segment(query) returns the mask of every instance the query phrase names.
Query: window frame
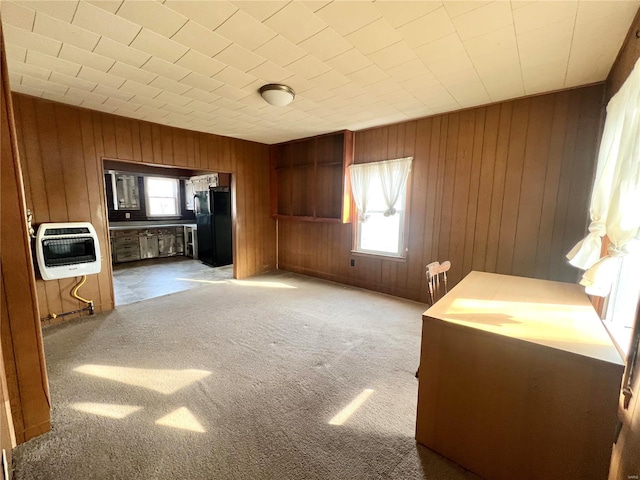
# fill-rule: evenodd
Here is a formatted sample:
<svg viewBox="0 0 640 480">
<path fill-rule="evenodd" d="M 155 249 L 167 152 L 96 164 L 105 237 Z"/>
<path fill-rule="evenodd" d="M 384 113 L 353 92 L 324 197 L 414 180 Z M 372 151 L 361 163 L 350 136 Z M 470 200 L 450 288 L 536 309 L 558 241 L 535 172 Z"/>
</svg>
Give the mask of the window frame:
<svg viewBox="0 0 640 480">
<path fill-rule="evenodd" d="M 359 226 L 360 222 L 359 217 L 359 212 L 353 196 L 351 196 L 351 211 L 355 213 L 352 218 L 352 243 L 351 254 L 355 256 L 360 256 L 370 258 L 381 258 L 394 261 L 405 262 L 409 253 L 408 244 L 410 221 L 410 205 L 413 177 L 413 164 L 404 187 L 405 191 L 403 214 L 401 221 L 402 231 L 399 235 L 400 252 L 397 254 L 379 251 L 365 250 L 358 249 L 360 235 Z"/>
<path fill-rule="evenodd" d="M 166 177 L 158 175 L 145 175 L 144 178 L 145 202 L 145 212 L 147 217 L 160 218 L 180 218 L 181 214 L 180 183 L 180 178 Z M 150 196 L 149 180 L 158 179 L 166 181 L 170 181 L 174 182 L 175 188 L 173 197 Z M 155 214 L 151 212 L 151 205 L 150 198 L 160 198 L 164 199 L 169 198 L 173 198 L 176 208 L 176 214 Z"/>
</svg>

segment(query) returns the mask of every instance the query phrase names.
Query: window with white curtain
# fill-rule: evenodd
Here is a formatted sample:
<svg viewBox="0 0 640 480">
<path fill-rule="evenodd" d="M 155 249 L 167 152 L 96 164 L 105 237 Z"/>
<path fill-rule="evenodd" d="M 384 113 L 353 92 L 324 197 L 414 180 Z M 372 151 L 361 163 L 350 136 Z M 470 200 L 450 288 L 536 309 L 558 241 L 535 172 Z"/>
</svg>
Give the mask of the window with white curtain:
<svg viewBox="0 0 640 480">
<path fill-rule="evenodd" d="M 412 156 L 407 158 L 353 165 L 349 168 L 353 195 L 357 210 L 357 220 L 355 224 L 355 251 L 362 253 L 404 257 L 405 253 L 404 233 L 405 229 L 405 217 L 407 201 L 407 181 L 411 166 Z"/>
</svg>

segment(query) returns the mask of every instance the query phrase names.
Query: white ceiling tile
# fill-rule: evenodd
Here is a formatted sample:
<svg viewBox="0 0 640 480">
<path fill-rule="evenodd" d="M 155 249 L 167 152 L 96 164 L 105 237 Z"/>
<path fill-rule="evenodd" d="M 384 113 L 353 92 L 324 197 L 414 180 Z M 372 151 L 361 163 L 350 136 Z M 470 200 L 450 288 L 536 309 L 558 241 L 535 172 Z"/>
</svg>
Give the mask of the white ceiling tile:
<svg viewBox="0 0 640 480">
<path fill-rule="evenodd" d="M 216 1 L 214 5 L 212 2 L 197 0 L 191 1 L 181 0 L 167 0 L 164 5 L 168 8 L 173 10 L 197 22 L 213 31 L 223 23 L 237 11 L 237 7 L 226 1 Z"/>
<path fill-rule="evenodd" d="M 288 1 L 256 1 L 243 0 L 231 2 L 237 7 L 250 15 L 260 22 L 263 22 L 287 5 Z"/>
<path fill-rule="evenodd" d="M 225 64 L 193 50 L 190 50 L 175 63 L 175 64 L 192 71 L 210 77 L 221 71 L 225 68 Z"/>
<path fill-rule="evenodd" d="M 49 80 L 56 83 L 70 87 L 82 90 L 92 91 L 97 85 L 96 83 L 79 78 L 55 72 L 52 72 Z"/>
<path fill-rule="evenodd" d="M 69 89 L 65 95 L 68 97 L 74 98 L 78 100 L 86 100 L 95 103 L 104 103 L 109 97 L 95 92 L 95 91 L 89 93 L 86 89 L 71 87 Z"/>
<path fill-rule="evenodd" d="M 41 97 L 59 103 L 63 103 L 80 106 L 84 100 L 80 98 L 80 95 L 69 95 L 68 93 L 64 95 L 60 95 L 53 93 L 44 92 Z"/>
<path fill-rule="evenodd" d="M 474 37 L 463 42 L 466 50 L 471 58 L 485 56 L 490 54 L 498 56 L 502 55 L 506 52 L 517 52 L 518 47 L 514 30 L 512 26 L 508 26 L 488 33 Z"/>
<path fill-rule="evenodd" d="M 17 90 L 13 87 L 17 87 L 19 86 L 21 81 L 22 75 L 15 73 L 9 73 L 9 84 L 13 92 Z"/>
<path fill-rule="evenodd" d="M 103 9 L 110 13 L 115 14 L 122 4 L 124 0 L 88 0 L 85 2 Z"/>
<path fill-rule="evenodd" d="M 185 77 L 180 80 L 182 84 L 199 89 L 206 92 L 211 92 L 215 90 L 223 85 L 223 83 L 213 78 L 210 78 L 195 72 L 191 72 Z"/>
<path fill-rule="evenodd" d="M 46 37 L 14 26 L 10 24 L 5 24 L 3 20 L 3 35 L 6 42 L 28 49 L 34 49 L 53 56 L 57 56 L 62 46 L 62 42 L 57 41 Z"/>
<path fill-rule="evenodd" d="M 361 86 L 365 86 L 373 84 L 382 80 L 389 79 L 389 76 L 381 69 L 377 65 L 372 65 L 347 75 L 351 80 Z"/>
<path fill-rule="evenodd" d="M 274 83 L 281 82 L 292 76 L 291 72 L 281 67 L 270 61 L 267 61 L 248 71 L 247 73 L 263 80 L 268 83 Z"/>
<path fill-rule="evenodd" d="M 63 59 L 44 54 L 36 50 L 28 50 L 26 57 L 26 63 L 41 67 L 51 71 L 55 71 L 69 75 L 76 76 L 80 70 L 81 66 L 77 63 L 69 62 Z"/>
<path fill-rule="evenodd" d="M 40 78 L 37 78 L 26 75 L 23 75 L 21 85 L 30 87 L 41 90 L 44 92 L 48 92 L 60 95 L 64 95 L 69 87 L 53 82 L 49 82 Z"/>
<path fill-rule="evenodd" d="M 42 87 L 28 86 L 21 82 L 21 85 L 15 84 L 11 85 L 13 91 L 36 97 L 41 97 L 44 92 Z M 22 75 L 21 78 L 22 81 Z"/>
<path fill-rule="evenodd" d="M 347 40 L 366 55 L 373 53 L 396 43 L 400 42 L 403 38 L 383 17 L 362 28 L 346 36 Z"/>
<path fill-rule="evenodd" d="M 99 94 L 107 97 L 116 98 L 124 101 L 128 101 L 135 96 L 130 93 L 125 92 L 116 88 L 108 87 L 110 86 L 100 84 L 93 91 L 93 93 Z"/>
<path fill-rule="evenodd" d="M 300 43 L 299 46 L 307 52 L 313 55 L 321 61 L 326 61 L 339 55 L 353 48 L 350 42 L 337 33 L 332 27 L 327 27 Z"/>
<path fill-rule="evenodd" d="M 523 69 L 532 68 L 540 64 L 558 61 L 567 61 L 572 42 L 573 24 L 573 19 L 567 19 L 517 36 L 518 48 L 520 55 L 521 62 Z"/>
<path fill-rule="evenodd" d="M 96 111 L 99 111 L 107 113 L 114 113 L 116 109 L 112 107 L 105 105 L 99 102 L 93 102 L 90 100 L 84 100 L 81 105 L 82 107 Z"/>
<path fill-rule="evenodd" d="M 135 103 L 127 102 L 112 97 L 106 99 L 103 104 L 104 106 L 109 107 L 113 107 L 125 111 L 129 111 L 134 110 L 141 107 Z"/>
<path fill-rule="evenodd" d="M 172 80 L 161 76 L 159 76 L 148 85 L 180 95 L 192 88 L 192 87 L 183 83 Z"/>
<path fill-rule="evenodd" d="M 365 68 L 372 65 L 372 61 L 361 52 L 354 48 L 353 48 L 327 61 L 327 64 L 340 73 L 346 75 Z"/>
<path fill-rule="evenodd" d="M 442 2 L 438 1 L 413 1 L 397 0 L 395 1 L 379 1 L 375 3 L 376 7 L 389 22 L 394 27 L 400 27 L 416 19 L 421 17 L 442 6 Z"/>
<path fill-rule="evenodd" d="M 431 72 L 427 72 L 418 76 L 412 77 L 405 80 L 400 80 L 399 83 L 406 91 L 411 92 L 418 90 L 420 90 L 440 84 L 440 82 Z"/>
<path fill-rule="evenodd" d="M 188 48 L 181 44 L 169 39 L 149 30 L 143 29 L 130 45 L 141 51 L 173 63 L 187 52 Z"/>
<path fill-rule="evenodd" d="M 231 41 L 225 38 L 195 22 L 190 19 L 171 39 L 184 46 L 186 46 L 210 57 L 214 56 L 230 45 Z"/>
<path fill-rule="evenodd" d="M 448 35 L 416 49 L 415 51 L 418 56 L 428 68 L 431 64 L 448 59 L 454 56 L 466 55 L 466 50 L 457 33 Z"/>
<path fill-rule="evenodd" d="M 116 75 L 111 73 L 105 73 L 101 71 L 93 69 L 90 67 L 83 67 L 77 75 L 78 78 L 91 82 L 97 85 L 103 85 L 117 89 L 125 82 L 125 78 Z"/>
<path fill-rule="evenodd" d="M 89 50 L 93 50 L 101 36 L 83 29 L 49 16 L 42 13 L 38 12 L 35 19 L 33 31 L 38 34 L 46 36 L 57 40 L 66 44 L 70 44 L 75 46 Z"/>
<path fill-rule="evenodd" d="M 531 2 L 513 11 L 513 15 L 515 30 L 517 34 L 522 34 L 548 25 L 551 18 L 555 22 L 575 18 L 577 13 L 578 1 L 568 1 L 557 1 Z"/>
<path fill-rule="evenodd" d="M 164 101 L 172 105 L 184 106 L 189 103 L 192 99 L 166 91 L 162 91 L 155 97 L 155 100 Z"/>
<path fill-rule="evenodd" d="M 534 68 L 528 69 L 523 69 L 522 73 L 526 94 L 530 95 L 547 91 L 559 82 L 564 82 L 566 70 L 566 61 L 557 61 L 539 65 Z"/>
<path fill-rule="evenodd" d="M 108 58 L 123 62 L 134 67 L 140 67 L 151 58 L 150 54 L 142 52 L 132 47 L 127 47 L 123 44 L 122 44 L 103 36 L 100 39 L 97 45 L 93 51 L 96 53 Z"/>
<path fill-rule="evenodd" d="M 330 68 L 326 63 L 322 62 L 310 54 L 286 66 L 287 70 L 300 76 L 307 79 L 315 77 L 330 70 Z"/>
<path fill-rule="evenodd" d="M 465 51 L 464 53 L 453 55 L 445 60 L 429 64 L 428 69 L 439 79 L 464 72 L 469 70 L 473 70 L 473 65 Z"/>
<path fill-rule="evenodd" d="M 326 23 L 324 22 L 303 4 L 299 2 L 291 2 L 264 21 L 265 25 L 295 44 L 297 44 L 319 32 L 327 27 Z"/>
<path fill-rule="evenodd" d="M 126 80 L 124 84 L 120 88 L 120 90 L 138 96 L 153 98 L 157 97 L 162 91 L 158 88 L 153 87 L 130 80 Z"/>
<path fill-rule="evenodd" d="M 138 25 L 115 15 L 111 14 L 105 10 L 85 2 L 80 2 L 72 24 L 84 29 L 109 38 L 125 45 L 129 45 L 142 28 Z"/>
<path fill-rule="evenodd" d="M 266 59 L 252 52 L 241 46 L 232 43 L 230 46 L 215 56 L 215 59 L 224 64 L 232 66 L 244 72 L 246 72 L 258 66 L 266 61 Z"/>
<path fill-rule="evenodd" d="M 256 92 L 249 92 L 243 89 L 237 88 L 230 85 L 225 84 L 216 90 L 215 93 L 219 95 L 223 98 L 229 99 L 234 101 L 238 101 Z"/>
<path fill-rule="evenodd" d="M 303 49 L 297 46 L 282 36 L 278 35 L 256 49 L 255 53 L 265 58 L 270 58 L 273 62 L 282 67 L 283 67 L 303 57 L 307 54 Z"/>
<path fill-rule="evenodd" d="M 248 73 L 243 72 L 240 70 L 230 66 L 228 66 L 223 70 L 216 74 L 213 78 L 218 81 L 224 84 L 228 84 L 238 88 L 243 88 L 256 80 L 256 76 Z"/>
<path fill-rule="evenodd" d="M 415 58 L 407 62 L 385 70 L 389 77 L 398 82 L 401 82 L 430 75 L 435 81 L 435 79 L 419 58 Z"/>
<path fill-rule="evenodd" d="M 470 0 L 466 1 L 462 0 L 455 0 L 451 1 L 447 1 L 443 2 L 449 16 L 452 18 L 465 14 L 469 12 L 477 9 L 485 5 L 490 3 L 490 1 Z"/>
<path fill-rule="evenodd" d="M 177 81 L 188 75 L 190 71 L 176 64 L 171 63 L 156 57 L 152 57 L 146 64 L 142 66 L 142 69 Z"/>
<path fill-rule="evenodd" d="M 426 89 L 414 92 L 415 96 L 419 99 L 429 108 L 436 113 L 440 112 L 456 110 L 460 108 L 460 106 L 445 88 L 440 84 L 429 87 Z"/>
<path fill-rule="evenodd" d="M 198 88 L 193 88 L 182 95 L 188 98 L 200 101 L 200 102 L 209 103 L 217 99 L 219 96 L 215 94 L 202 90 Z"/>
<path fill-rule="evenodd" d="M 350 82 L 350 79 L 346 76 L 339 73 L 333 70 L 331 70 L 316 77 L 311 78 L 310 80 L 320 86 L 328 90 L 332 90 L 333 89 L 344 85 Z"/>
<path fill-rule="evenodd" d="M 63 44 L 61 48 L 58 56 L 63 59 L 82 65 L 85 65 L 106 72 L 114 65 L 115 61 L 98 54 L 67 44 Z"/>
<path fill-rule="evenodd" d="M 276 33 L 243 11 L 238 11 L 219 27 L 216 30 L 217 33 L 234 42 L 252 51 L 264 44 L 277 35 Z"/>
<path fill-rule="evenodd" d="M 371 54 L 367 57 L 383 70 L 391 69 L 399 65 L 416 59 L 416 52 L 403 41 L 397 43 Z"/>
<path fill-rule="evenodd" d="M 6 44 L 5 47 L 7 58 L 19 62 L 25 62 L 27 55 L 27 49 L 23 47 L 13 44 Z"/>
<path fill-rule="evenodd" d="M 30 31 L 32 30 L 35 18 L 35 10 L 27 7 L 23 4 L 18 4 L 17 2 L 4 0 L 0 5 L 3 18 L 3 24 L 10 25 Z"/>
<path fill-rule="evenodd" d="M 455 32 L 455 28 L 448 15 L 444 7 L 442 7 L 409 23 L 398 29 L 399 32 L 410 46 L 415 48 L 423 45 Z"/>
<path fill-rule="evenodd" d="M 187 17 L 184 16 L 158 2 L 132 1 L 125 1 L 117 11 L 117 15 L 160 35 L 169 38 L 175 34 L 187 21 Z"/>
<path fill-rule="evenodd" d="M 516 11 L 517 10 L 521 8 L 531 4 L 534 3 L 540 0 L 512 0 L 511 2 L 512 10 Z"/>
<path fill-rule="evenodd" d="M 320 103 L 332 98 L 336 95 L 322 87 L 317 87 L 313 89 L 306 90 L 301 96 L 306 99 L 318 103 Z"/>
<path fill-rule="evenodd" d="M 135 95 L 130 101 L 134 103 L 138 104 L 154 109 L 160 109 L 164 107 L 167 103 L 166 101 L 152 98 L 144 95 Z"/>
<path fill-rule="evenodd" d="M 334 28 L 341 35 L 345 36 L 369 24 L 381 17 L 381 14 L 372 3 L 366 2 L 353 1 L 351 2 L 332 2 L 317 11 L 316 14 L 323 19 L 326 23 Z"/>
<path fill-rule="evenodd" d="M 39 79 L 44 80 L 48 80 L 52 73 L 49 69 L 34 65 L 23 63 L 17 63 L 12 66 L 12 72 L 21 75 L 25 75 L 30 77 Z"/>
<path fill-rule="evenodd" d="M 466 105 L 475 106 L 490 103 L 491 100 L 480 79 L 474 69 L 469 69 L 461 74 L 457 74 L 446 78 L 441 79 L 442 84 L 456 101 L 461 105 Z"/>
<path fill-rule="evenodd" d="M 115 64 L 109 69 L 108 73 L 120 77 L 133 80 L 139 83 L 148 84 L 157 77 L 157 74 L 152 72 L 133 67 L 127 64 L 119 62 L 115 62 Z"/>
<path fill-rule="evenodd" d="M 64 22 L 69 22 L 72 20 L 78 4 L 78 0 L 50 0 L 48 1 L 37 0 L 33 1 L 21 1 L 20 4 L 25 7 L 38 11 Z"/>
<path fill-rule="evenodd" d="M 452 21 L 461 39 L 466 40 L 513 24 L 512 11 L 509 2 L 503 1 L 495 1 L 481 7 L 452 18 Z"/>
</svg>

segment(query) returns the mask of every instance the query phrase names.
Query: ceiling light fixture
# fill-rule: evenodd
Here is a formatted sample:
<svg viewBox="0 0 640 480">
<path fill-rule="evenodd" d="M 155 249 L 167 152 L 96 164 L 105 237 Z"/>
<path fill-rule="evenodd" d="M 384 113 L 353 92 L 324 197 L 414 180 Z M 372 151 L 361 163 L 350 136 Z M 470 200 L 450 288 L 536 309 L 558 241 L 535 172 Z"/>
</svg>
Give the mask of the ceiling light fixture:
<svg viewBox="0 0 640 480">
<path fill-rule="evenodd" d="M 288 86 L 280 84 L 269 84 L 262 86 L 259 90 L 259 92 L 265 101 L 271 105 L 280 107 L 285 106 L 291 103 L 295 96 L 294 90 Z"/>
</svg>

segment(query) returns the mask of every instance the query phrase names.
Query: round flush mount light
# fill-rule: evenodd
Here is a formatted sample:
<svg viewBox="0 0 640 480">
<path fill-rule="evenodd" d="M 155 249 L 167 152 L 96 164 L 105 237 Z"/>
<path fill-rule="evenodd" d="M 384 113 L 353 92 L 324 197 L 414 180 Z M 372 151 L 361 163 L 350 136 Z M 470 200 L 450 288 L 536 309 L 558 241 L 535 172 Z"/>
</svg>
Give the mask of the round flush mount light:
<svg viewBox="0 0 640 480">
<path fill-rule="evenodd" d="M 259 92 L 265 101 L 271 105 L 280 107 L 285 106 L 291 103 L 295 96 L 294 90 L 288 86 L 280 84 L 269 84 L 262 86 L 259 90 Z"/>
</svg>

